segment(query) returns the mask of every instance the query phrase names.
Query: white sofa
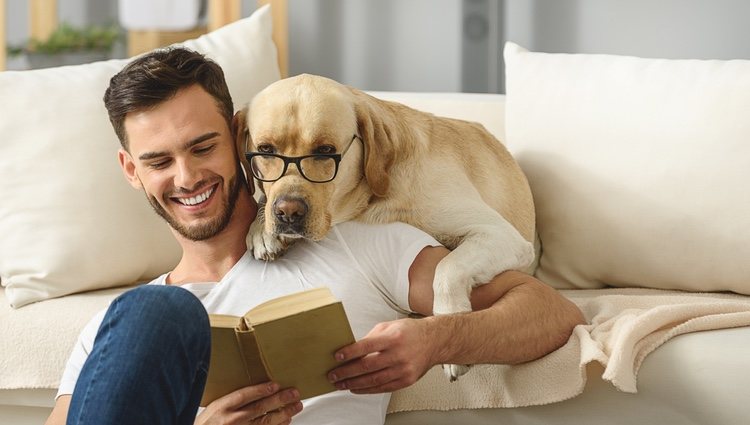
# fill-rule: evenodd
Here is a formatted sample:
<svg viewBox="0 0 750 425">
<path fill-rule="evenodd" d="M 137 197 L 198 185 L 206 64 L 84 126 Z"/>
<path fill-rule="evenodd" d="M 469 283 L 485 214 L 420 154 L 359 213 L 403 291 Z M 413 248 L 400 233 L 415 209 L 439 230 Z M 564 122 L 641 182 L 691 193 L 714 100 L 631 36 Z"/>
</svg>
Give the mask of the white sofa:
<svg viewBox="0 0 750 425">
<path fill-rule="evenodd" d="M 684 424 L 746 424 L 750 411 L 744 386 L 750 381 L 750 307 L 749 294 L 750 199 L 743 187 L 750 176 L 750 64 L 744 62 L 653 61 L 630 58 L 531 54 L 511 44 L 506 51 L 508 95 L 416 93 L 372 93 L 438 114 L 478 121 L 505 142 L 524 167 L 534 191 L 542 249 L 537 275 L 580 305 L 590 323 L 577 329 L 567 346 L 536 362 L 516 367 L 495 366 L 477 367 L 453 385 L 443 381 L 439 371 L 432 371 L 414 387 L 394 395 L 387 424 L 620 424 L 643 423 Z M 115 164 L 116 142 L 99 104 L 90 115 L 67 111 L 83 102 L 66 100 L 74 89 L 82 97 L 103 91 L 103 77 L 123 64 L 115 62 L 94 67 L 57 70 L 26 76 L 0 74 L 0 90 L 22 100 L 25 90 L 36 89 L 22 105 L 5 101 L 0 116 L 0 171 L 4 202 L 0 207 L 0 264 L 4 288 L 0 292 L 0 348 L 0 424 L 41 424 L 52 406 L 57 380 L 77 333 L 88 319 L 124 289 L 103 288 L 143 280 L 170 267 L 176 254 L 162 223 L 148 210 L 139 194 L 128 192 Z M 263 67 L 269 57 L 256 52 L 246 65 L 238 56 L 247 46 L 225 47 L 226 40 L 260 33 L 270 45 L 267 16 L 256 16 L 192 46 L 207 51 L 225 67 L 236 102 L 246 102 L 257 89 L 244 81 L 252 74 L 256 86 L 279 77 Z M 67 133 L 77 144 L 58 140 L 58 126 L 68 132 L 80 122 L 88 130 L 107 135 L 100 149 Z M 94 171 L 69 177 L 69 167 L 59 167 L 42 178 L 35 174 L 59 165 L 51 161 L 86 156 L 89 160 L 72 166 Z M 39 114 L 19 123 L 19 108 L 30 108 L 45 98 L 47 121 L 39 125 Z M 20 184 L 33 193 L 48 184 L 54 187 L 37 198 L 11 188 Z M 32 157 L 43 163 L 41 171 L 27 172 Z M 65 232 L 48 225 L 67 220 Z M 77 275 L 93 286 L 78 287 Z M 54 256 L 70 247 L 69 256 Z M 88 289 L 94 291 L 53 298 Z M 89 182 L 79 192 L 76 183 Z"/>
</svg>

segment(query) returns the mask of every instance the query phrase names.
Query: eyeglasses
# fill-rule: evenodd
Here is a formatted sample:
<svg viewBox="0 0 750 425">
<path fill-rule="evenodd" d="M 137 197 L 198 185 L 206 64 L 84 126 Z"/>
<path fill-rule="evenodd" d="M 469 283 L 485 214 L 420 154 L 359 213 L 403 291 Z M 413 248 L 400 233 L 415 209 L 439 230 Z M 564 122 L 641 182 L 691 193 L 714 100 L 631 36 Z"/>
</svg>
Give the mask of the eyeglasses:
<svg viewBox="0 0 750 425">
<path fill-rule="evenodd" d="M 355 134 L 345 149 L 341 153 L 327 154 L 314 154 L 295 157 L 290 157 L 278 154 L 257 152 L 253 152 L 245 153 L 245 157 L 250 164 L 251 171 L 254 177 L 263 182 L 273 182 L 278 180 L 286 174 L 289 164 L 294 163 L 302 177 L 311 182 L 316 183 L 324 183 L 332 181 L 337 175 L 339 164 L 343 156 L 348 150 L 356 139 L 361 139 Z"/>
</svg>

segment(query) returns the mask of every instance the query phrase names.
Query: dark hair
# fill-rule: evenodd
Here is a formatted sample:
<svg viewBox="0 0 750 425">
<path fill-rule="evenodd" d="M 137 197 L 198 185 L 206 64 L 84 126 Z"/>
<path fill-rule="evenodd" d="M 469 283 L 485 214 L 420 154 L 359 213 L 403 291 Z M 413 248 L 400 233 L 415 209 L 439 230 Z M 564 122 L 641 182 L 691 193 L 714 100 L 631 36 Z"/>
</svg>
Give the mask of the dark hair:
<svg viewBox="0 0 750 425">
<path fill-rule="evenodd" d="M 129 150 L 129 144 L 124 127 L 124 121 L 127 114 L 153 107 L 171 98 L 180 90 L 198 84 L 215 99 L 219 110 L 231 126 L 233 111 L 233 103 L 221 68 L 217 63 L 194 51 L 179 47 L 157 50 L 137 58 L 111 78 L 109 86 L 104 95 L 104 102 L 112 125 L 124 149 Z"/>
</svg>

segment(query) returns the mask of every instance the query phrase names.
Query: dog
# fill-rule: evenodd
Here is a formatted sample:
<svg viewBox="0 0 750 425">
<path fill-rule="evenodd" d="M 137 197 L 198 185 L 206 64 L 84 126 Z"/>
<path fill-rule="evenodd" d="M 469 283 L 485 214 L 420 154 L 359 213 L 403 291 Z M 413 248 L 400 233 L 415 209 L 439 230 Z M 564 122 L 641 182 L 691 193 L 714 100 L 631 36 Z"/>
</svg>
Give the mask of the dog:
<svg viewBox="0 0 750 425">
<path fill-rule="evenodd" d="M 299 171 L 300 164 L 258 163 L 269 180 L 286 171 L 277 181 L 259 181 L 262 194 L 257 217 L 249 229 L 248 244 L 256 258 L 269 261 L 277 258 L 298 238 L 321 240 L 335 224 L 350 220 L 372 223 L 405 222 L 425 231 L 452 251 L 437 266 L 433 283 L 434 293 L 433 314 L 443 314 L 471 311 L 470 292 L 475 286 L 488 282 L 496 275 L 507 270 L 524 270 L 534 262 L 535 220 L 533 199 L 527 179 L 507 149 L 478 123 L 439 117 L 397 103 L 380 100 L 363 92 L 320 76 L 302 75 L 278 81 L 261 91 L 240 114 L 245 130 L 240 132 L 247 140 L 236 140 L 250 152 L 296 156 L 341 154 L 336 177 L 326 183 L 315 183 L 308 179 L 321 181 L 329 178 L 334 171 L 308 159 L 303 161 L 304 177 Z M 447 365 L 446 373 L 452 381 L 469 369 L 465 365 Z"/>
</svg>

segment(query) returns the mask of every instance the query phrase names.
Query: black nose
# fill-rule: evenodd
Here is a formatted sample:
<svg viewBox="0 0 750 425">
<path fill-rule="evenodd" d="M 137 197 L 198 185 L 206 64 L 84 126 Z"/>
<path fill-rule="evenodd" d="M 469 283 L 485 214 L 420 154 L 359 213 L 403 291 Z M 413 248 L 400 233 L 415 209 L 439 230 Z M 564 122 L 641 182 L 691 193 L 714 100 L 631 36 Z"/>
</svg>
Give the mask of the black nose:
<svg viewBox="0 0 750 425">
<path fill-rule="evenodd" d="M 276 199 L 273 205 L 273 211 L 278 221 L 278 222 L 291 225 L 299 224 L 303 221 L 308 211 L 308 207 L 306 203 L 303 199 L 294 197 L 282 197 Z"/>
</svg>

